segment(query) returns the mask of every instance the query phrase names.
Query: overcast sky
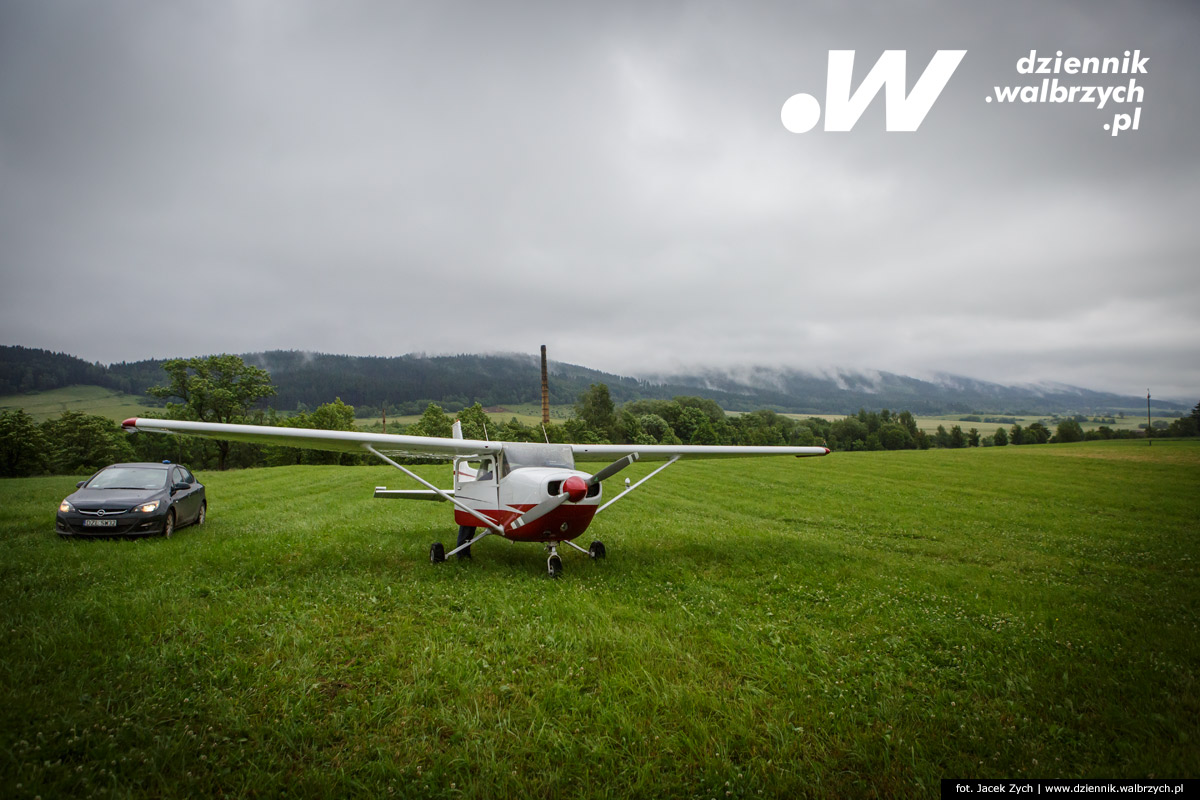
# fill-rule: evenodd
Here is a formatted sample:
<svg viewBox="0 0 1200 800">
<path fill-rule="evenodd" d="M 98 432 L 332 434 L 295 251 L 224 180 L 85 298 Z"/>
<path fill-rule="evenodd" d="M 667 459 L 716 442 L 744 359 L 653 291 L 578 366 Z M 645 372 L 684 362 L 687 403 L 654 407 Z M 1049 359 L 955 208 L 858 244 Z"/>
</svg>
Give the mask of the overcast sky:
<svg viewBox="0 0 1200 800">
<path fill-rule="evenodd" d="M 1200 90 L 1200 4 L 1193 2 L 604 2 L 60 2 L 0 0 L 0 343 L 59 350 L 100 362 L 280 349 L 371 355 L 550 351 L 550 358 L 625 374 L 740 365 L 873 369 L 923 376 L 945 371 L 1005 383 L 1050 381 L 1193 402 L 1200 398 Z M 824 107 L 829 50 L 855 50 L 853 89 L 887 49 L 906 51 L 909 90 L 939 49 L 968 51 L 916 132 L 886 132 L 882 90 L 850 132 L 791 133 L 780 119 L 787 98 L 809 92 Z M 1068 86 L 1143 86 L 1140 103 L 987 103 L 994 86 L 1040 85 L 1044 77 Z M 1118 56 L 1140 49 L 1146 74 L 1021 75 L 1016 63 L 1032 51 L 1051 56 Z M 1138 128 L 1113 136 L 1103 126 L 1140 108 Z"/>
</svg>

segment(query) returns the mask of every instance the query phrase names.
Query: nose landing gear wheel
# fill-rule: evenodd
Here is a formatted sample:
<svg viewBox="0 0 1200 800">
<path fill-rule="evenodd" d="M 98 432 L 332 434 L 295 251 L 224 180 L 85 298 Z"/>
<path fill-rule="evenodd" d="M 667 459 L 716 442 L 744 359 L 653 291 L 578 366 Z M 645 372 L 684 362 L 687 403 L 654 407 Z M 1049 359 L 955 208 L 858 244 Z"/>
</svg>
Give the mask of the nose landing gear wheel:
<svg viewBox="0 0 1200 800">
<path fill-rule="evenodd" d="M 557 554 L 553 554 L 548 559 L 548 572 L 550 578 L 557 579 L 562 573 L 562 563 L 560 558 Z"/>
</svg>

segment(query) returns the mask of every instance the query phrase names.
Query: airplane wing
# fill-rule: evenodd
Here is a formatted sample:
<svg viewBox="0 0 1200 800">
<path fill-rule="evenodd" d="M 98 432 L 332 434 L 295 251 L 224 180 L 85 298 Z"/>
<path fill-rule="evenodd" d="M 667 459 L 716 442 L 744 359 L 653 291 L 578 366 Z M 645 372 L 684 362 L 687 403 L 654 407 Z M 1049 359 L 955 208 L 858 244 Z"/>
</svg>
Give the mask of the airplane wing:
<svg viewBox="0 0 1200 800">
<path fill-rule="evenodd" d="M 345 431 L 237 424 L 214 423 L 150 418 L 129 418 L 122 423 L 125 430 L 189 435 L 222 440 L 360 454 L 370 446 L 379 452 L 392 457 L 429 457 L 445 459 L 477 456 L 501 451 L 504 443 L 476 440 Z"/>
<path fill-rule="evenodd" d="M 124 430 L 182 434 L 222 440 L 362 454 L 368 447 L 391 457 L 427 457 L 448 459 L 498 453 L 511 443 L 479 440 L 269 426 L 215 423 L 149 418 L 131 418 L 123 422 Z M 642 460 L 655 461 L 683 459 L 778 456 L 810 457 L 827 455 L 830 449 L 824 447 L 685 445 L 646 445 L 570 444 L 575 461 L 610 461 L 634 453 Z"/>
</svg>

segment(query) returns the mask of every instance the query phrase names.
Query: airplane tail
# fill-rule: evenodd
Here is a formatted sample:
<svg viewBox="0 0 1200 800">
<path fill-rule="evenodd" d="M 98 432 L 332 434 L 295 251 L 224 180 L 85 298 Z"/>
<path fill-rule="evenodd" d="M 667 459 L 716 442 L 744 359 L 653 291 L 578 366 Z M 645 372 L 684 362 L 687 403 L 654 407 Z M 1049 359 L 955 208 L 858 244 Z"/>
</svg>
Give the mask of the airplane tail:
<svg viewBox="0 0 1200 800">
<path fill-rule="evenodd" d="M 466 458 L 455 458 L 454 463 L 455 482 L 463 480 L 475 480 L 477 476 L 477 470 L 471 466 Z M 462 431 L 461 421 L 456 419 L 452 426 L 452 438 L 460 440 L 464 438 Z"/>
</svg>

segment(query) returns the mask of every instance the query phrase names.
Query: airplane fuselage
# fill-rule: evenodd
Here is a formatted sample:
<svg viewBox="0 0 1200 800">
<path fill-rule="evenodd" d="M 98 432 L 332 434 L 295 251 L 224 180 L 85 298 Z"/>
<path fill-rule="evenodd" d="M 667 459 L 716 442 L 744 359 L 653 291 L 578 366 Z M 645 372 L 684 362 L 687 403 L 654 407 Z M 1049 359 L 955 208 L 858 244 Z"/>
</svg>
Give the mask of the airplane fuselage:
<svg viewBox="0 0 1200 800">
<path fill-rule="evenodd" d="M 566 481 L 573 476 L 585 481 L 590 474 L 578 470 L 548 467 L 523 467 L 513 469 L 506 475 L 497 479 L 485 469 L 480 469 L 480 478 L 473 480 L 460 479 L 461 473 L 456 469 L 455 498 L 503 529 L 505 538 L 526 542 L 554 542 L 572 540 L 582 534 L 590 524 L 600 504 L 602 493 L 599 483 L 577 502 L 567 501 L 553 510 L 526 524 L 521 524 L 520 517 L 539 504 L 560 494 Z M 476 527 L 482 524 L 479 519 L 461 508 L 455 508 L 455 522 L 461 526 Z"/>
</svg>

